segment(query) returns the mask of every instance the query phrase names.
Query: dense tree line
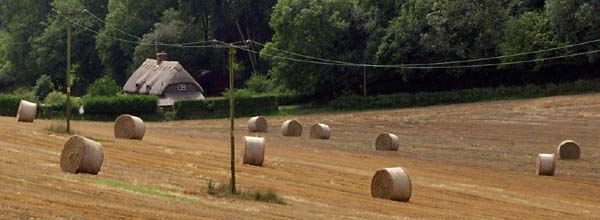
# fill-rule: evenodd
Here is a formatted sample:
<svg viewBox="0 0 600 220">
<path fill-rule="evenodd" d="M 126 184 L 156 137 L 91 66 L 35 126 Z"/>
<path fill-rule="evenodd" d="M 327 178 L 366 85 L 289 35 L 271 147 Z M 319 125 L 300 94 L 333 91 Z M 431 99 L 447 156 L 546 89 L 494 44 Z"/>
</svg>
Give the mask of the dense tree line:
<svg viewBox="0 0 600 220">
<path fill-rule="evenodd" d="M 275 7 L 271 21 L 275 34 L 269 46 L 336 60 L 341 60 L 355 63 L 400 64 L 431 63 L 508 55 L 568 45 L 600 39 L 600 1 L 590 0 L 403 0 L 361 1 L 331 0 L 327 1 L 311 0 L 279 1 Z M 585 77 L 598 77 L 600 60 L 597 53 L 588 56 L 515 65 L 504 65 L 481 68 L 419 69 L 367 68 L 370 93 L 389 93 L 401 91 L 431 91 L 475 87 L 567 81 Z M 288 87 L 300 92 L 337 96 L 349 93 L 360 93 L 363 68 L 302 64 L 285 60 L 275 60 L 270 70 L 272 77 Z M 466 65 L 528 60 L 600 49 L 600 44 L 594 43 L 583 46 L 500 59 L 461 64 Z M 262 51 L 264 56 L 283 53 L 266 48 Z"/>
<path fill-rule="evenodd" d="M 235 42 L 250 39 L 267 45 L 253 44 L 251 49 L 261 51 L 261 55 L 240 50 L 236 54 L 236 73 L 241 82 L 256 73 L 250 84 L 277 90 L 317 95 L 325 100 L 362 91 L 363 71 L 367 72 L 368 90 L 370 94 L 392 93 L 402 91 L 431 91 L 478 87 L 566 81 L 600 76 L 600 56 L 596 53 L 576 57 L 511 65 L 501 65 L 478 68 L 425 68 L 419 69 L 362 67 L 343 65 L 321 65 L 274 58 L 280 56 L 309 59 L 277 50 L 281 49 L 320 58 L 311 61 L 334 60 L 344 62 L 384 65 L 434 63 L 504 56 L 565 46 L 600 39 L 600 1 L 594 0 L 278 0 L 202 0 L 167 0 L 161 1 L 139 0 L 61 0 L 50 3 L 46 0 L 0 0 L 0 92 L 32 86 L 41 75 L 48 75 L 58 89 L 64 89 L 66 34 L 65 19 L 51 12 L 52 8 L 67 12 L 80 12 L 85 8 L 98 17 L 85 14 L 74 18 L 73 35 L 73 72 L 74 94 L 83 95 L 91 83 L 103 76 L 109 76 L 122 86 L 130 74 L 147 58 L 151 58 L 156 51 L 167 51 L 171 59 L 180 61 L 196 78 L 206 69 L 223 76 L 228 72 L 226 50 L 209 48 L 186 48 L 166 45 L 217 39 L 227 42 Z M 583 52 L 600 49 L 600 42 L 580 46 L 529 54 L 446 66 L 515 62 Z"/>
</svg>

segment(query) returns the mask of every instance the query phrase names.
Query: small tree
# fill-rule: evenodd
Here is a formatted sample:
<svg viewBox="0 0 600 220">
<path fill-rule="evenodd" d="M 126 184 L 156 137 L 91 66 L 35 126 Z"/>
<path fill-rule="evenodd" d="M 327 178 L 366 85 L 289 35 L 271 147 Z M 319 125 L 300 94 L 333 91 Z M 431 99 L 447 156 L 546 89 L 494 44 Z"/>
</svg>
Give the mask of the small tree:
<svg viewBox="0 0 600 220">
<path fill-rule="evenodd" d="M 46 96 L 44 100 L 44 104 L 48 105 L 46 106 L 63 105 L 63 107 L 66 102 L 67 98 L 65 94 L 61 92 L 57 91 L 53 91 Z"/>
<path fill-rule="evenodd" d="M 115 80 L 114 80 L 108 76 L 104 76 L 104 77 L 98 79 L 93 83 L 90 86 L 88 90 L 88 95 L 93 96 L 116 96 L 120 89 Z"/>
<path fill-rule="evenodd" d="M 268 79 L 267 76 L 259 73 L 255 73 L 251 75 L 251 76 L 245 83 L 247 89 L 253 92 L 258 93 L 263 93 L 272 92 L 275 86 L 272 80 Z"/>
<path fill-rule="evenodd" d="M 54 86 L 51 79 L 49 75 L 43 75 L 37 80 L 35 88 L 35 95 L 37 100 L 44 100 L 48 94 L 54 90 Z"/>
</svg>

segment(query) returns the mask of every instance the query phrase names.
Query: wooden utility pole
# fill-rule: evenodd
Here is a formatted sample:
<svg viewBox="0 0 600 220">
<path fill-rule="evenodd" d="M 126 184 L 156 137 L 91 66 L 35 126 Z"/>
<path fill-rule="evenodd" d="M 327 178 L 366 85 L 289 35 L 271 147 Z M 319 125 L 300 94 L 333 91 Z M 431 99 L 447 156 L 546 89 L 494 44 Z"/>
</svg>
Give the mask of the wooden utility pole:
<svg viewBox="0 0 600 220">
<path fill-rule="evenodd" d="M 72 36 L 71 25 L 72 24 L 71 17 L 68 17 L 67 20 L 67 61 L 66 82 L 66 97 L 67 95 L 66 111 L 67 133 L 70 133 L 70 128 L 71 108 L 70 96 L 71 92 L 70 78 L 71 68 L 71 40 Z"/>
<path fill-rule="evenodd" d="M 238 192 L 236 190 L 235 171 L 235 150 L 234 127 L 234 112 L 235 114 L 234 107 L 234 56 L 235 50 L 233 46 L 230 46 L 229 49 L 229 78 L 230 112 L 230 134 L 231 156 L 231 191 L 234 195 Z"/>
<path fill-rule="evenodd" d="M 231 182 L 230 180 L 231 188 L 231 193 L 236 194 L 237 192 L 236 188 L 235 167 L 235 134 L 234 130 L 235 120 L 234 122 L 235 116 L 235 111 L 234 104 L 235 106 L 234 70 L 235 48 L 246 48 L 249 46 L 241 46 L 230 44 L 225 45 L 219 46 L 215 45 L 214 48 L 225 48 L 229 49 L 229 84 L 230 118 L 230 133 L 231 161 L 230 166 L 231 164 Z"/>
<path fill-rule="evenodd" d="M 366 73 L 366 66 L 364 66 L 363 69 L 363 96 L 366 97 L 367 95 L 367 90 L 366 86 L 367 88 Z"/>
<path fill-rule="evenodd" d="M 52 9 L 56 14 L 66 17 L 67 22 L 66 26 L 67 30 L 67 54 L 66 61 L 67 59 L 66 78 L 66 94 L 67 98 L 66 105 L 66 129 L 67 133 L 70 133 L 71 106 L 70 98 L 71 90 L 70 80 L 71 66 L 71 51 L 72 29 L 72 18 L 76 16 L 81 16 L 81 13 L 63 13 L 56 10 Z"/>
</svg>

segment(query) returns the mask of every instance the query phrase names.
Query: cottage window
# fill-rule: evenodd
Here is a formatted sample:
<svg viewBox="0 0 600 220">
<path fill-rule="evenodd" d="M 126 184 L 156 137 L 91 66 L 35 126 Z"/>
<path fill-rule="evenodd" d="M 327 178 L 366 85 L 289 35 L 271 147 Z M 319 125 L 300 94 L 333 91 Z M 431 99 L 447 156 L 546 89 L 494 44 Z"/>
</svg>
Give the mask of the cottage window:
<svg viewBox="0 0 600 220">
<path fill-rule="evenodd" d="M 185 84 L 180 84 L 177 86 L 177 90 L 180 91 L 187 91 L 187 85 Z"/>
</svg>

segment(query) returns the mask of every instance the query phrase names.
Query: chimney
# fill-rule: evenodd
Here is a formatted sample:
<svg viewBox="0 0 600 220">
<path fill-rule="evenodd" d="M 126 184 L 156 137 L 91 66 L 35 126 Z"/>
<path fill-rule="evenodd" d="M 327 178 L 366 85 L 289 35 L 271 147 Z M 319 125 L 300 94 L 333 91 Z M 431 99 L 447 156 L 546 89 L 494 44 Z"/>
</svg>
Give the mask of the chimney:
<svg viewBox="0 0 600 220">
<path fill-rule="evenodd" d="M 167 61 L 167 53 L 163 52 L 159 53 L 156 54 L 157 65 L 160 65 L 163 61 Z"/>
</svg>

